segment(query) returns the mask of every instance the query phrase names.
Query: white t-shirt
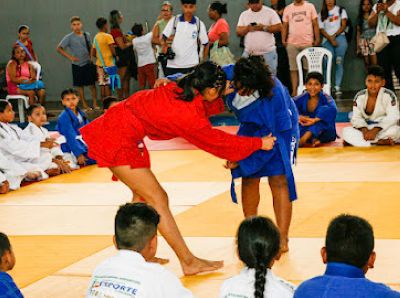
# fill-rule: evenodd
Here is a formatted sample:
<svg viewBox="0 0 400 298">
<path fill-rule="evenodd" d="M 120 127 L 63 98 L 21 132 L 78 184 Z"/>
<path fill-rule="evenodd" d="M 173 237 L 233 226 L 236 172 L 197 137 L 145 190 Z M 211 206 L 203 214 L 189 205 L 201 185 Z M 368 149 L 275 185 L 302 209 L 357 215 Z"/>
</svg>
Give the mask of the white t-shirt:
<svg viewBox="0 0 400 298">
<path fill-rule="evenodd" d="M 138 59 L 138 67 L 141 67 L 149 64 L 153 64 L 156 63 L 155 54 L 152 45 L 152 32 L 149 33 L 143 36 L 134 38 L 132 42 L 134 50 L 136 51 Z"/>
<path fill-rule="evenodd" d="M 138 253 L 128 250 L 120 250 L 117 255 L 110 258 L 101 263 L 95 270 L 92 276 L 87 293 L 87 298 L 104 298 L 108 297 L 119 298 L 149 298 L 168 297 L 193 298 L 192 292 L 184 288 L 178 278 L 159 264 L 149 263 Z"/>
<path fill-rule="evenodd" d="M 384 32 L 386 31 L 387 36 L 395 36 L 400 35 L 400 26 L 395 25 L 394 23 L 390 22 L 386 16 L 382 17 L 383 16 L 379 16 L 377 28 L 377 32 Z M 388 9 L 391 13 L 397 16 L 397 15 L 400 10 L 400 0 L 396 0 Z M 376 14 L 377 10 L 377 5 L 376 3 L 373 7 L 373 10 Z M 388 25 L 387 26 L 385 31 L 385 27 L 382 23 L 382 21 L 385 25 L 386 21 Z"/>
<path fill-rule="evenodd" d="M 344 19 L 348 19 L 348 16 L 346 11 L 343 7 L 340 15 L 340 9 L 342 9 L 338 6 L 335 6 L 333 9 L 328 12 L 328 18 L 324 21 L 322 22 L 321 16 L 321 12 L 318 16 L 319 25 L 320 29 L 324 29 L 329 35 L 333 35 L 334 34 L 340 29 L 342 20 Z M 346 33 L 342 32 L 341 35 L 345 34 Z"/>
<path fill-rule="evenodd" d="M 255 269 L 251 269 L 245 268 L 240 273 L 240 274 L 229 279 L 224 282 L 221 288 L 219 298 L 230 298 L 234 297 L 247 298 L 254 298 Z M 292 298 L 294 294 L 295 290 L 295 286 L 276 276 L 268 268 L 267 272 L 265 289 L 264 293 L 264 297 L 273 298 Z"/>
<path fill-rule="evenodd" d="M 249 54 L 260 55 L 274 51 L 276 48 L 274 34 L 267 32 L 259 31 L 254 32 L 249 32 L 245 37 L 245 51 L 249 53 Z M 272 9 L 263 5 L 262 10 L 255 12 L 249 9 L 241 13 L 240 18 L 239 16 L 238 26 L 247 26 L 253 23 L 262 24 L 268 26 L 280 24 L 281 22 L 279 15 Z"/>
<path fill-rule="evenodd" d="M 190 68 L 199 64 L 200 60 L 198 50 L 198 38 L 202 45 L 207 45 L 209 41 L 206 28 L 203 22 L 194 16 L 190 22 L 185 22 L 183 15 L 181 15 L 171 18 L 163 32 L 163 35 L 168 38 L 172 35 L 176 34 L 172 44 L 172 48 L 176 55 L 174 59 L 168 60 L 167 67 L 172 68 Z M 176 32 L 174 32 L 174 26 L 176 23 Z M 200 31 L 198 27 L 198 23 L 200 27 Z"/>
</svg>

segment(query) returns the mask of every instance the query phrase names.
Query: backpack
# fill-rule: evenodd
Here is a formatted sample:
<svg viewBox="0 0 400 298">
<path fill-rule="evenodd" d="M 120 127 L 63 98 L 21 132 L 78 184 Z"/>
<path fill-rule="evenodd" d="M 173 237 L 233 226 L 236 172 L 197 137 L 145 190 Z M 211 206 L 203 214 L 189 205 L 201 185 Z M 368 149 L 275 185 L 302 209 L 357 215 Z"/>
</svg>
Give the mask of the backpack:
<svg viewBox="0 0 400 298">
<path fill-rule="evenodd" d="M 197 32 L 197 36 L 198 54 L 199 54 L 201 49 L 200 32 L 201 28 L 200 19 L 196 16 L 194 16 L 195 20 L 196 20 Z M 183 16 L 181 15 L 176 15 L 174 18 L 174 25 L 173 30 L 171 35 L 175 35 L 176 33 L 177 26 L 179 22 L 179 19 Z"/>
<path fill-rule="evenodd" d="M 352 40 L 354 33 L 354 28 L 351 20 L 348 16 L 346 27 L 344 32 L 348 43 L 350 43 Z M 340 18 L 341 18 L 344 8 L 340 6 L 339 10 L 339 14 Z"/>
</svg>

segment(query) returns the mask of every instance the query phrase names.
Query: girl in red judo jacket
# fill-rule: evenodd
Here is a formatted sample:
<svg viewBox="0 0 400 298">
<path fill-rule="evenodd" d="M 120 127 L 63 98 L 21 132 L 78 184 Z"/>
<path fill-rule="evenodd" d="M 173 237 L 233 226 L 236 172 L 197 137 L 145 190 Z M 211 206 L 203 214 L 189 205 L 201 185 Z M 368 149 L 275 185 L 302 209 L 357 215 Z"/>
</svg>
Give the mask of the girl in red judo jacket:
<svg viewBox="0 0 400 298">
<path fill-rule="evenodd" d="M 273 149 L 275 138 L 271 136 L 262 138 L 258 137 L 242 137 L 229 134 L 213 128 L 208 120 L 208 116 L 213 113 L 223 112 L 223 103 L 220 97 L 225 92 L 226 84 L 226 75 L 218 65 L 206 62 L 197 66 L 192 73 L 184 77 L 176 83 L 171 83 L 157 89 L 138 92 L 119 104 L 110 109 L 102 116 L 81 129 L 82 135 L 89 148 L 89 156 L 97 161 L 100 167 L 108 167 L 114 175 L 131 189 L 134 195 L 134 200 L 140 197 L 157 210 L 161 217 L 159 229 L 162 234 L 178 256 L 185 275 L 193 275 L 201 272 L 217 270 L 223 266 L 223 262 L 203 260 L 194 256 L 188 248 L 184 241 L 168 206 L 168 196 L 157 180 L 150 168 L 149 154 L 143 141 L 145 135 L 154 140 L 166 140 L 181 136 L 201 149 L 218 157 L 233 161 L 239 161 L 259 150 L 269 150 Z"/>
</svg>

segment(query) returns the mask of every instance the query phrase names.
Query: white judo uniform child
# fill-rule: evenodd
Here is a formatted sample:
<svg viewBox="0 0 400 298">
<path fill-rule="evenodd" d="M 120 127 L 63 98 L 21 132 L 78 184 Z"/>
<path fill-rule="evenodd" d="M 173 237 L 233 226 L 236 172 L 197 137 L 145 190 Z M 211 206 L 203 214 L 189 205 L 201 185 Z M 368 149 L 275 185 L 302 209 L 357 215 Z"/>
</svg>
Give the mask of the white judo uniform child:
<svg viewBox="0 0 400 298">
<path fill-rule="evenodd" d="M 30 178 L 33 180 L 39 176 L 39 173 L 31 173 L 29 172 L 11 158 L 6 158 L 0 151 L 0 185 L 4 187 L 3 185 L 6 184 L 7 186 L 7 190 L 14 190 L 19 189 L 22 181 L 27 177 L 28 179 Z"/>
<path fill-rule="evenodd" d="M 353 114 L 351 120 L 352 127 L 348 127 L 343 130 L 343 136 L 344 142 L 350 145 L 360 147 L 368 147 L 372 145 L 393 145 L 400 140 L 400 128 L 399 124 L 400 116 L 398 100 L 394 92 L 383 87 L 385 85 L 384 72 L 380 66 L 371 66 L 368 70 L 366 81 L 367 89 L 360 91 L 355 97 L 353 107 Z"/>
<path fill-rule="evenodd" d="M 23 139 L 22 130 L 16 125 L 9 124 L 14 120 L 15 114 L 10 103 L 4 100 L 0 100 L 0 152 L 8 159 L 13 160 L 28 172 L 40 173 L 38 180 L 47 179 L 48 175 L 45 173 L 47 164 L 39 162 L 41 148 L 52 148 L 56 145 L 53 141 L 47 140 L 43 142 L 33 139 Z M 33 176 L 27 177 L 30 180 Z"/>
<path fill-rule="evenodd" d="M 162 266 L 148 261 L 154 258 L 157 248 L 157 228 L 159 221 L 159 214 L 150 206 L 143 203 L 127 203 L 119 208 L 115 220 L 115 229 L 114 244 L 119 251 L 117 255 L 105 260 L 95 270 L 92 276 L 87 294 L 88 298 L 102 297 L 125 298 L 129 297 L 136 298 L 164 297 L 173 298 L 189 298 L 193 297 L 190 291 L 184 288 L 178 278 Z"/>
<path fill-rule="evenodd" d="M 258 216 L 246 219 L 240 224 L 237 236 L 237 249 L 240 259 L 246 266 L 239 274 L 225 281 L 222 286 L 220 291 L 219 298 L 230 298 L 234 297 L 251 298 L 292 298 L 295 290 L 295 286 L 273 274 L 271 269 L 276 259 L 278 258 L 280 249 L 280 232 L 273 222 L 267 218 Z"/>
<path fill-rule="evenodd" d="M 35 104 L 30 106 L 27 111 L 28 118 L 29 122 L 28 126 L 23 130 L 22 135 L 23 140 L 37 140 L 41 142 L 45 142 L 47 140 L 51 140 L 59 144 L 66 141 L 64 137 L 60 137 L 56 140 L 50 136 L 49 132 L 43 125 L 47 123 L 47 117 L 45 108 L 39 104 Z M 54 174 L 66 173 L 70 173 L 71 169 L 75 169 L 79 168 L 76 164 L 71 161 L 64 161 L 64 155 L 59 145 L 56 145 L 50 149 L 48 148 L 41 148 L 40 156 L 37 161 L 45 167 L 48 172 L 52 172 Z"/>
</svg>

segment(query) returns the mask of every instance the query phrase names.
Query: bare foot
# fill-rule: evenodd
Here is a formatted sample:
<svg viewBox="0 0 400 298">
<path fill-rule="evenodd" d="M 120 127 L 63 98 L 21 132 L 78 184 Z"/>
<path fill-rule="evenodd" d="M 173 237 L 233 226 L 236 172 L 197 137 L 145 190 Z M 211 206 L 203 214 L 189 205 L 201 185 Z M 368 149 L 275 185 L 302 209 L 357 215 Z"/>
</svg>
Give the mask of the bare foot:
<svg viewBox="0 0 400 298">
<path fill-rule="evenodd" d="M 289 251 L 289 247 L 288 242 L 289 244 L 289 239 L 286 237 L 284 237 L 281 241 L 280 255 L 281 254 L 283 254 L 288 252 Z"/>
<path fill-rule="evenodd" d="M 378 145 L 391 146 L 395 145 L 395 143 L 390 137 L 389 139 L 379 140 L 378 141 L 376 144 Z"/>
<path fill-rule="evenodd" d="M 60 168 L 52 168 L 54 169 L 49 169 L 45 171 L 50 177 L 56 176 L 61 174 Z"/>
<path fill-rule="evenodd" d="M 149 262 L 154 263 L 161 264 L 159 265 L 164 265 L 170 262 L 170 260 L 168 259 L 159 258 L 157 257 L 153 257 L 153 258 L 149 260 Z"/>
<path fill-rule="evenodd" d="M 193 260 L 189 263 L 185 264 L 181 264 L 184 275 L 187 276 L 195 275 L 199 273 L 214 271 L 218 270 L 224 266 L 224 262 L 222 261 L 211 261 L 193 257 Z"/>
<path fill-rule="evenodd" d="M 321 142 L 317 139 L 313 139 L 312 143 L 312 147 L 319 147 L 321 144 Z"/>
<path fill-rule="evenodd" d="M 26 178 L 31 181 L 33 181 L 39 179 L 41 177 L 41 173 L 39 172 L 29 172 L 26 174 Z"/>
</svg>

